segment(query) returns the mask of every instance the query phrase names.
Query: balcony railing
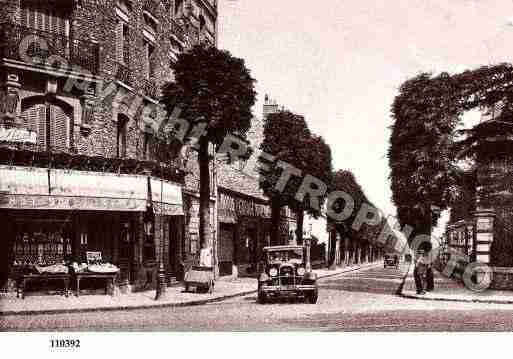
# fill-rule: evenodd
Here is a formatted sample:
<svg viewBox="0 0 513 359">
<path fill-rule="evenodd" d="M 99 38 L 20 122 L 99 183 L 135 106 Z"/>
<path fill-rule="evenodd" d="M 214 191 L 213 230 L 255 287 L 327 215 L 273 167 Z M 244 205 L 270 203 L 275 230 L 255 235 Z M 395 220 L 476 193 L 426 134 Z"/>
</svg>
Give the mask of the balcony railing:
<svg viewBox="0 0 513 359">
<path fill-rule="evenodd" d="M 209 46 L 215 46 L 215 41 L 213 36 L 210 32 L 206 30 L 203 30 L 199 32 L 199 42 L 202 44 Z"/>
<path fill-rule="evenodd" d="M 99 48 L 98 44 L 85 40 L 70 37 L 55 33 L 39 30 L 10 23 L 2 23 L 0 26 L 0 55 L 4 58 L 21 61 L 26 61 L 25 55 L 33 59 L 35 65 L 43 65 L 50 56 L 53 56 L 50 65 L 62 68 L 66 63 L 55 64 L 59 61 L 52 61 L 55 56 L 61 57 L 67 64 L 76 66 L 93 74 L 97 74 L 99 70 Z M 28 46 L 23 50 L 21 46 Z"/>
<path fill-rule="evenodd" d="M 9 144 L 0 144 L 0 165 L 39 167 L 45 168 L 64 169 L 87 171 L 110 173 L 131 174 L 140 174 L 149 173 L 153 176 L 181 183 L 184 179 L 185 174 L 185 170 L 180 159 L 176 158 L 165 162 L 141 160 L 126 158 L 114 158 L 98 156 L 91 156 L 83 155 L 67 152 L 59 152 L 39 151 L 32 147 L 22 143 L 13 143 Z"/>
<path fill-rule="evenodd" d="M 185 42 L 186 38 L 186 33 L 182 27 L 182 26 L 177 23 L 176 21 L 172 20 L 171 21 L 171 30 L 172 34 L 176 36 L 181 42 Z"/>
<path fill-rule="evenodd" d="M 131 86 L 133 83 L 133 79 L 132 72 L 130 68 L 123 64 L 119 63 L 117 65 L 116 76 L 115 74 L 116 79 L 126 84 Z"/>
<path fill-rule="evenodd" d="M 143 87 L 144 94 L 149 97 L 156 99 L 158 96 L 158 87 L 154 81 L 146 79 L 143 79 L 142 83 Z"/>
</svg>

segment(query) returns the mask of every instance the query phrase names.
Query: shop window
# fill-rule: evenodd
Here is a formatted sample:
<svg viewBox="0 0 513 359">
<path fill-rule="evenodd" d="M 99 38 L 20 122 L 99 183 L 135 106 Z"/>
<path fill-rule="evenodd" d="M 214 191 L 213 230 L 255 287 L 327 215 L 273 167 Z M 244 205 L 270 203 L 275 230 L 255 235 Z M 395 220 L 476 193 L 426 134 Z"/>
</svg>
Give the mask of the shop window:
<svg viewBox="0 0 513 359">
<path fill-rule="evenodd" d="M 154 229 L 155 219 L 154 215 L 153 210 L 147 210 L 144 214 L 143 221 L 144 231 L 143 254 L 143 261 L 148 262 L 146 261 L 151 261 L 155 260 L 156 251 L 154 239 Z"/>
<path fill-rule="evenodd" d="M 72 239 L 71 222 L 67 220 L 31 219 L 19 219 L 15 220 L 16 234 L 13 246 L 13 252 L 14 265 L 45 265 L 60 264 L 71 257 L 72 251 L 71 237 Z"/>
<path fill-rule="evenodd" d="M 130 258 L 131 233 L 131 229 L 130 222 L 124 222 L 126 223 L 122 223 L 120 234 L 119 253 L 119 257 L 123 259 L 127 259 Z"/>
<path fill-rule="evenodd" d="M 117 130 L 117 157 L 121 158 L 126 157 L 127 151 L 127 136 L 128 118 L 122 115 L 118 115 Z"/>
</svg>

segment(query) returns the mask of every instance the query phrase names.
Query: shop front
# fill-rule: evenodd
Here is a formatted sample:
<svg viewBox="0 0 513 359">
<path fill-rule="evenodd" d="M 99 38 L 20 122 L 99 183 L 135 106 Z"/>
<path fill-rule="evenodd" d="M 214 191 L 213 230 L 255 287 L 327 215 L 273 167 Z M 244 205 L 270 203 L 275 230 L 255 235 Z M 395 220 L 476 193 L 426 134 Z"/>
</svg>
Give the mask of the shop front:
<svg viewBox="0 0 513 359">
<path fill-rule="evenodd" d="M 219 230 L 218 247 L 220 275 L 247 276 L 251 276 L 256 274 L 258 269 L 257 267 L 260 260 L 263 247 L 269 245 L 270 239 L 270 208 L 266 202 L 252 197 L 241 195 L 225 189 L 220 189 L 219 196 L 219 203 L 218 212 Z"/>
<path fill-rule="evenodd" d="M 168 279 L 176 274 L 176 255 L 181 243 L 183 216 L 181 189 L 179 184 L 140 174 L 121 174 L 15 166 L 0 166 L 0 221 L 3 230 L 0 237 L 1 287 L 14 290 L 14 274 L 21 268 L 43 268 L 55 265 L 74 266 L 80 268 L 91 263 L 91 254 L 95 255 L 96 261 L 119 269 L 115 277 L 116 286 L 124 291 L 148 289 L 155 285 L 156 272 L 159 261 L 163 261 Z M 94 291 L 96 282 L 83 283 Z M 148 220 L 148 208 L 152 209 L 152 219 Z"/>
</svg>

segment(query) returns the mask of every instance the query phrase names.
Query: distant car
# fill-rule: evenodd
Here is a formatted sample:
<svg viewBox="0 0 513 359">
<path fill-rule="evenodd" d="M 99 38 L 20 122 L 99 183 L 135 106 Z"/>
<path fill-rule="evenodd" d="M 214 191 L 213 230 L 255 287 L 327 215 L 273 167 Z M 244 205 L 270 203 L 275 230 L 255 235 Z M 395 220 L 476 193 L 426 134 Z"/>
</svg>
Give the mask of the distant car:
<svg viewBox="0 0 513 359">
<path fill-rule="evenodd" d="M 310 303 L 316 303 L 318 296 L 317 275 L 311 271 L 311 266 L 306 261 L 306 247 L 290 245 L 284 246 L 272 246 L 263 248 L 263 263 L 260 275 L 258 281 L 258 303 L 265 303 L 271 299 L 283 296 L 300 296 Z"/>
<path fill-rule="evenodd" d="M 399 268 L 399 256 L 396 254 L 385 254 L 384 259 L 384 268 L 391 267 Z"/>
</svg>

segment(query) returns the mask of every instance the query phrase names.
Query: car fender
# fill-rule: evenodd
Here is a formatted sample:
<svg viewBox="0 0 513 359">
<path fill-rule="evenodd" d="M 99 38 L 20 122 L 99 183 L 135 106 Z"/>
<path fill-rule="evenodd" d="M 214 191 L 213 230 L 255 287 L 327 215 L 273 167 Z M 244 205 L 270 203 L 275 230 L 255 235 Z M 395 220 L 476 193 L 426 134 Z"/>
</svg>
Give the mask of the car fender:
<svg viewBox="0 0 513 359">
<path fill-rule="evenodd" d="M 259 277 L 259 282 L 265 282 L 269 280 L 271 278 L 265 273 L 261 273 Z"/>
<path fill-rule="evenodd" d="M 316 281 L 317 279 L 317 274 L 313 272 L 307 272 L 305 275 L 305 279 L 313 281 Z"/>
</svg>

